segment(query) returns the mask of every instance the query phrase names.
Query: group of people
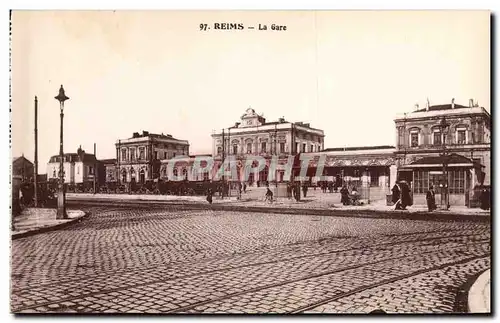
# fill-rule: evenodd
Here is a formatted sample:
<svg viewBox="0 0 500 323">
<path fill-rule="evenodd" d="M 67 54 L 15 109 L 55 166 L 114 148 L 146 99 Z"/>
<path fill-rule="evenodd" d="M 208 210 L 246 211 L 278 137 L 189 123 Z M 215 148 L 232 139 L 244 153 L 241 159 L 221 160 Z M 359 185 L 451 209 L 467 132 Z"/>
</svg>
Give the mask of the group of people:
<svg viewBox="0 0 500 323">
<path fill-rule="evenodd" d="M 326 194 L 327 190 L 331 193 L 335 192 L 333 191 L 337 192 L 338 187 L 336 182 L 330 181 L 329 182 L 325 181 L 322 181 L 318 183 L 321 188 L 322 192 Z"/>
<path fill-rule="evenodd" d="M 359 205 L 359 201 L 360 195 L 357 190 L 355 186 L 352 189 L 350 193 L 349 194 L 349 190 L 345 184 L 341 189 L 340 191 L 341 197 L 341 203 L 344 205 Z"/>
<path fill-rule="evenodd" d="M 395 205 L 395 209 L 398 210 L 406 210 L 407 207 L 412 205 L 413 203 L 412 198 L 410 192 L 410 188 L 407 182 L 405 181 L 400 181 L 395 184 L 392 189 L 392 201 Z"/>
</svg>

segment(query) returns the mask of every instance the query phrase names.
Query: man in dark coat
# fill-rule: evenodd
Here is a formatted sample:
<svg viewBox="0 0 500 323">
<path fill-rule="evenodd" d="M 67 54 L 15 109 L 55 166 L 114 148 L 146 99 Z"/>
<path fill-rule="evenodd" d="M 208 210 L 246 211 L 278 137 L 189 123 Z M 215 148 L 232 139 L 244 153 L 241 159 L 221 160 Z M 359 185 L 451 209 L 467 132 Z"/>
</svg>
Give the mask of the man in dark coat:
<svg viewBox="0 0 500 323">
<path fill-rule="evenodd" d="M 490 197 L 489 190 L 488 190 L 485 188 L 483 188 L 481 193 L 480 200 L 480 208 L 484 210 L 489 210 L 490 208 Z"/>
<path fill-rule="evenodd" d="M 212 189 L 209 188 L 207 194 L 207 198 L 206 198 L 210 205 L 211 203 L 212 205 L 212 200 L 213 202 L 212 198 L 213 192 L 212 194 Z"/>
<path fill-rule="evenodd" d="M 307 195 L 308 187 L 306 183 L 304 183 L 302 188 L 303 192 L 303 196 L 306 197 Z"/>
<path fill-rule="evenodd" d="M 432 211 L 437 209 L 435 199 L 435 193 L 432 185 L 430 185 L 429 189 L 427 192 L 426 197 L 428 209 L 429 212 L 433 212 Z"/>
<path fill-rule="evenodd" d="M 340 191 L 341 195 L 341 203 L 344 205 L 349 205 L 349 192 L 346 186 L 344 185 Z"/>
<path fill-rule="evenodd" d="M 403 210 L 406 210 L 406 207 L 412 205 L 412 201 L 411 198 L 409 185 L 405 182 L 403 182 L 399 185 L 401 185 L 401 206 Z"/>
</svg>

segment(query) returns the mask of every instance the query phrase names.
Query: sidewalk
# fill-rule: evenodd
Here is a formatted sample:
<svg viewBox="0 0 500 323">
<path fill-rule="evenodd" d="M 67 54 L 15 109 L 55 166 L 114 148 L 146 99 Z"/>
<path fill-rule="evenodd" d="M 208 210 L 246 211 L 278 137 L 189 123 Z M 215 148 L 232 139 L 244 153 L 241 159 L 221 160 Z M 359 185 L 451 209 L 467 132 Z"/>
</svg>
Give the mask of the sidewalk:
<svg viewBox="0 0 500 323">
<path fill-rule="evenodd" d="M 474 283 L 469 291 L 468 298 L 468 308 L 470 313 L 491 313 L 490 305 L 490 286 L 491 276 L 490 269 L 481 274 L 478 278 Z"/>
<path fill-rule="evenodd" d="M 15 239 L 60 228 L 75 222 L 86 216 L 84 212 L 79 210 L 67 210 L 68 219 L 56 219 L 56 209 L 42 208 L 29 208 L 22 211 L 22 213 L 14 218 L 14 227 L 10 238 Z"/>
<path fill-rule="evenodd" d="M 279 197 L 272 203 L 266 202 L 264 198 L 266 189 L 262 187 L 258 188 L 252 187 L 242 194 L 242 200 L 237 200 L 235 196 L 222 198 L 215 194 L 211 208 L 230 211 L 267 212 L 280 212 L 325 215 L 352 215 L 366 216 L 375 215 L 417 219 L 429 217 L 433 218 L 452 219 L 458 215 L 470 219 L 490 220 L 490 212 L 477 208 L 468 208 L 464 206 L 453 206 L 448 210 L 438 210 L 428 213 L 426 205 L 416 205 L 408 207 L 407 210 L 395 210 L 393 206 L 387 206 L 385 200 L 373 201 L 369 204 L 358 206 L 345 206 L 340 203 L 340 193 L 324 193 L 319 190 L 310 190 L 306 198 L 302 198 L 300 202 L 284 197 Z M 73 194 L 66 194 L 69 201 L 120 201 L 132 203 L 134 201 L 143 202 L 150 201 L 181 205 L 187 205 L 198 208 L 205 208 L 208 204 L 205 196 L 146 195 L 110 194 Z"/>
</svg>

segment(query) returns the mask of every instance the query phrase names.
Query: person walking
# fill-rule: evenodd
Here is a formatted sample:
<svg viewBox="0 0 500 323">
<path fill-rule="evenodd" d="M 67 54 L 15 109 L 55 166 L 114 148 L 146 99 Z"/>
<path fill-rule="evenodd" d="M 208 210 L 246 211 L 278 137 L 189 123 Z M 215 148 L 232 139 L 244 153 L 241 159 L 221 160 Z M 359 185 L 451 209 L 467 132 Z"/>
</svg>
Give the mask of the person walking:
<svg viewBox="0 0 500 323">
<path fill-rule="evenodd" d="M 206 199 L 209 204 L 212 204 L 213 200 L 212 197 L 213 193 L 211 188 L 209 188 L 207 192 L 207 195 Z"/>
<path fill-rule="evenodd" d="M 397 203 L 400 198 L 400 189 L 396 182 L 392 189 L 392 201 L 395 205 Z"/>
<path fill-rule="evenodd" d="M 268 186 L 267 189 L 265 197 L 265 201 L 269 201 L 271 204 L 273 201 L 273 193 Z"/>
<path fill-rule="evenodd" d="M 408 183 L 404 182 L 402 182 L 401 185 L 401 204 L 402 210 L 406 210 L 406 207 L 412 205 L 411 195 L 410 194 L 410 189 Z"/>
<path fill-rule="evenodd" d="M 306 197 L 307 195 L 308 187 L 306 183 L 304 183 L 302 188 L 303 192 L 303 196 Z"/>
<path fill-rule="evenodd" d="M 431 212 L 437 209 L 435 199 L 435 194 L 434 190 L 433 185 L 430 185 L 429 189 L 427 192 L 426 197 L 428 209 L 429 212 Z"/>
</svg>

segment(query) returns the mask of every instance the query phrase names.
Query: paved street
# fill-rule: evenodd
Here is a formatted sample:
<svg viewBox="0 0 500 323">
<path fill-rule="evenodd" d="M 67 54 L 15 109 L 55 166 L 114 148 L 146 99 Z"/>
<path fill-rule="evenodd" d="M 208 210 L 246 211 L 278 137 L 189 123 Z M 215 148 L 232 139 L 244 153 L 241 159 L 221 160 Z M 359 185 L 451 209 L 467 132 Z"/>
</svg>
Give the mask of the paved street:
<svg viewBox="0 0 500 323">
<path fill-rule="evenodd" d="M 490 267 L 490 224 L 475 222 L 451 222 L 259 213 L 234 213 L 206 210 L 176 210 L 174 206 L 71 205 L 92 213 L 81 222 L 59 230 L 14 240 L 12 244 L 12 310 L 17 313 L 83 312 L 88 313 L 364 313 L 380 308 L 388 312 L 407 313 L 454 312 L 457 292 L 471 278 Z"/>
</svg>

